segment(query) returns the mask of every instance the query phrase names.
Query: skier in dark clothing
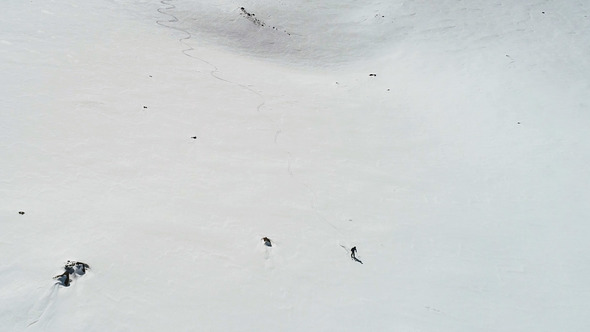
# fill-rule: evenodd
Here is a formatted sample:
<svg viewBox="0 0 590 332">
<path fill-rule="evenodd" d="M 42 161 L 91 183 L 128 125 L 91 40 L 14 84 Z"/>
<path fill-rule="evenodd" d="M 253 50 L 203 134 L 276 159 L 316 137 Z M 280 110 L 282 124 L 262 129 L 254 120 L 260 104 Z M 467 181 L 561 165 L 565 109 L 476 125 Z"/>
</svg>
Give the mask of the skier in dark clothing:
<svg viewBox="0 0 590 332">
<path fill-rule="evenodd" d="M 351 249 L 351 258 L 356 261 L 362 264 L 364 264 L 360 260 L 356 258 L 356 253 L 357 251 L 356 246 L 352 248 Z"/>
</svg>

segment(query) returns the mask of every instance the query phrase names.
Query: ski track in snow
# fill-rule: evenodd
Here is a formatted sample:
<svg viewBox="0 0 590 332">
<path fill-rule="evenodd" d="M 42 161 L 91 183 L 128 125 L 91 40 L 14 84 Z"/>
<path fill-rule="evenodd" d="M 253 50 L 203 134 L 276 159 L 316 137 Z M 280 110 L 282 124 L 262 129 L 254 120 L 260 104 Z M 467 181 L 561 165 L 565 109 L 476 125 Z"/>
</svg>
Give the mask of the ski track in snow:
<svg viewBox="0 0 590 332">
<path fill-rule="evenodd" d="M 167 28 L 183 33 L 186 35 L 178 40 L 185 47 L 181 52 L 186 56 L 204 63 L 211 67 L 210 75 L 216 79 L 239 87 L 248 91 L 254 94 L 261 99 L 261 103 L 257 106 L 256 111 L 267 118 L 274 126 L 280 128 L 276 121 L 261 112 L 262 107 L 266 104 L 266 100 L 261 93 L 251 88 L 250 86 L 233 81 L 225 79 L 219 76 L 219 70 L 217 66 L 206 60 L 190 53 L 196 50 L 186 42 L 192 38 L 191 33 L 183 29 L 165 23 L 175 23 L 179 22 L 178 18 L 169 12 L 177 7 L 170 2 L 173 0 L 161 0 L 160 3 L 166 7 L 157 9 L 159 13 L 170 17 L 170 20 L 157 20 L 156 23 L 161 26 Z M 333 230 L 337 231 L 340 237 L 343 236 L 342 232 L 332 223 L 318 210 L 316 202 L 317 198 L 317 193 L 304 181 L 298 178 L 293 172 L 291 168 L 292 158 L 292 154 L 288 151 L 283 151 L 287 156 L 287 170 L 290 176 L 298 183 L 304 187 L 310 194 L 310 207 L 318 217 L 321 220 L 331 227 Z M 282 130 L 277 128 L 274 138 L 274 143 L 277 144 L 278 138 Z"/>
<path fill-rule="evenodd" d="M 59 287 L 60 287 L 58 283 L 55 283 L 48 292 L 48 293 L 41 298 L 37 302 L 31 309 L 28 314 L 29 318 L 27 321 L 32 321 L 27 324 L 27 328 L 32 326 L 39 322 L 48 309 L 56 300 Z"/>
<path fill-rule="evenodd" d="M 176 6 L 170 3 L 171 0 L 163 0 L 159 2 L 167 7 L 165 8 L 159 8 L 158 12 L 164 15 L 171 17 L 171 19 L 166 21 L 159 20 L 155 22 L 159 25 L 185 34 L 186 36 L 179 39 L 179 41 L 185 48 L 181 51 L 184 55 L 204 63 L 211 67 L 210 75 L 216 79 L 224 82 L 238 86 L 251 92 L 257 95 L 262 101 L 257 107 L 257 112 L 259 112 L 265 103 L 265 99 L 262 94 L 251 88 L 249 86 L 225 79 L 218 75 L 219 69 L 212 63 L 206 60 L 191 54 L 195 49 L 185 42 L 192 38 L 192 34 L 185 30 L 180 28 L 165 24 L 166 23 L 175 23 L 179 22 L 178 18 L 174 15 L 167 12 L 176 8 Z"/>
<path fill-rule="evenodd" d="M 183 1 L 66 1 L 42 5 L 38 2 L 7 2 L 2 49 L 7 103 L 0 154 L 6 164 L 2 192 L 2 265 L 3 281 L 0 331 L 244 330 L 323 331 L 584 331 L 590 325 L 587 257 L 588 177 L 583 168 L 589 164 L 587 124 L 589 73 L 590 10 L 583 1 L 487 4 L 482 1 L 463 6 L 449 0 L 435 4 L 418 1 L 393 4 L 386 20 L 370 21 L 370 9 L 349 14 L 348 21 L 369 37 L 386 36 L 381 32 L 398 31 L 399 45 L 390 40 L 374 44 L 375 54 L 400 51 L 376 62 L 368 61 L 358 44 L 335 29 L 334 50 L 351 47 L 352 70 L 378 73 L 369 84 L 347 72 L 296 74 L 282 86 L 254 75 L 262 68 L 242 49 L 211 53 L 200 37 L 203 25 L 184 27 Z M 202 114 L 197 107 L 184 109 L 196 94 L 180 85 L 182 78 L 206 97 L 203 127 L 221 139 L 201 155 L 217 157 L 193 168 L 195 145 L 177 150 L 179 122 L 193 127 Z M 88 288 L 55 284 L 44 265 L 67 256 L 84 256 L 103 268 Z M 146 95 L 168 105 L 168 96 L 182 109 L 167 115 L 162 128 L 156 116 L 144 122 L 119 115 Z M 329 26 L 344 27 L 341 21 L 301 10 L 301 20 L 290 10 L 276 16 L 294 23 L 330 20 Z M 166 79 L 145 87 L 134 81 L 153 65 Z M 310 7 L 327 7 L 334 16 L 347 15 L 342 2 L 326 1 Z M 263 1 L 255 11 L 267 16 L 288 3 Z M 271 203 L 257 206 L 255 198 L 242 200 L 247 209 L 223 210 L 250 193 Z M 356 244 L 367 258 L 365 267 L 348 257 Z M 274 244 L 267 248 L 254 234 L 261 226 Z M 372 92 L 383 83 L 391 84 L 390 98 Z M 269 70 L 269 78 L 294 73 L 278 66 Z M 215 126 L 214 121 L 234 120 L 237 113 L 243 117 L 230 126 Z M 383 30 L 392 13 L 398 29 Z M 326 79 L 333 76 L 340 91 L 333 92 Z M 335 105 L 346 105 L 341 112 L 321 113 Z M 250 135 L 245 144 L 230 145 L 243 134 Z M 327 144 L 307 152 L 320 139 L 328 139 Z M 346 112 L 347 118 L 332 122 L 327 120 Z M 311 90 L 317 86 L 317 99 L 307 99 Z M 301 43 L 304 57 L 313 45 Z M 210 21 L 231 17 L 211 14 Z M 26 219 L 15 214 L 22 206 Z M 342 147 L 334 155 L 321 153 Z M 209 168 L 228 163 L 217 172 Z M 286 205 L 273 205 L 284 197 Z"/>
</svg>

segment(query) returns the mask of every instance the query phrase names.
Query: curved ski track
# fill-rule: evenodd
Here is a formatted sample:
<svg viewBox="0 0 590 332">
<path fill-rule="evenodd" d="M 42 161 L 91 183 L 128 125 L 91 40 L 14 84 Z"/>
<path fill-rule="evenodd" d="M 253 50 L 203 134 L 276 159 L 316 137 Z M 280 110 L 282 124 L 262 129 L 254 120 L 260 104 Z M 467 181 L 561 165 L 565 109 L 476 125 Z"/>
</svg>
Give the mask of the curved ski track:
<svg viewBox="0 0 590 332">
<path fill-rule="evenodd" d="M 169 24 L 179 22 L 178 17 L 168 12 L 177 8 L 170 2 L 174 0 L 161 0 L 160 2 L 164 7 L 156 10 L 161 14 L 171 18 L 168 20 L 157 20 L 156 23 L 161 26 L 167 28 L 183 33 L 186 36 L 179 38 L 179 41 L 184 47 L 181 52 L 185 55 L 189 57 L 202 62 L 211 67 L 210 75 L 216 79 L 239 87 L 243 89 L 247 90 L 256 95 L 261 99 L 261 103 L 257 106 L 256 110 L 259 114 L 266 101 L 264 96 L 259 92 L 244 84 L 228 80 L 223 78 L 218 75 L 218 67 L 206 60 L 191 54 L 195 49 L 185 42 L 192 38 L 192 34 L 185 30 Z M 291 169 L 291 165 L 292 157 L 291 153 L 287 151 L 283 151 L 288 157 L 287 164 L 287 170 L 290 176 L 309 191 L 311 195 L 310 199 L 310 206 L 317 216 L 334 230 L 336 230 L 343 237 L 342 231 L 333 224 L 325 217 L 319 211 L 316 206 L 316 200 L 317 194 L 309 185 L 295 175 Z M 274 143 L 277 144 L 278 138 L 282 130 L 278 129 L 274 136 Z M 265 115 L 272 123 L 276 125 L 276 121 Z"/>
</svg>

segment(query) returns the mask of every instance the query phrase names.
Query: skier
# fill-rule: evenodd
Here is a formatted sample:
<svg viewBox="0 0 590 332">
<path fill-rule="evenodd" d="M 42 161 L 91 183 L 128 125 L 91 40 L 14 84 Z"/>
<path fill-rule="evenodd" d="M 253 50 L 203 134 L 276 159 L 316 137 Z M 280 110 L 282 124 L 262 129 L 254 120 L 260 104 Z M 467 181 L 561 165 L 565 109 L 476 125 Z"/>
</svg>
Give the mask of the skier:
<svg viewBox="0 0 590 332">
<path fill-rule="evenodd" d="M 356 257 L 356 253 L 357 251 L 356 246 L 352 248 L 351 249 L 351 259 L 352 259 L 362 264 L 363 264 L 362 261 L 361 261 L 357 258 Z"/>
<path fill-rule="evenodd" d="M 272 246 L 271 240 L 267 237 L 263 237 L 262 240 L 263 240 L 265 245 L 269 247 L 273 247 Z"/>
</svg>

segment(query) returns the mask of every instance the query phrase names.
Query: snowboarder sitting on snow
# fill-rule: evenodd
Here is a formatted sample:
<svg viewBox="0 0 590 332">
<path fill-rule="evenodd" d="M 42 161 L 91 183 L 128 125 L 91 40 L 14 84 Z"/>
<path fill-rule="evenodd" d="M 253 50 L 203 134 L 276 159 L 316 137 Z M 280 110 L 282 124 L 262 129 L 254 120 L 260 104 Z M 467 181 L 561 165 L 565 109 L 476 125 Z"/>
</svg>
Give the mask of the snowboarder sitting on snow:
<svg viewBox="0 0 590 332">
<path fill-rule="evenodd" d="M 71 274 L 75 273 L 79 275 L 83 275 L 86 273 L 86 269 L 89 269 L 89 265 L 85 263 L 81 262 L 73 261 L 68 261 L 64 267 L 65 270 Z"/>
<path fill-rule="evenodd" d="M 54 279 L 57 279 L 59 284 L 66 287 L 69 287 L 71 279 L 70 279 L 68 271 L 66 271 L 62 274 L 54 277 Z"/>
<path fill-rule="evenodd" d="M 356 258 L 356 253 L 357 251 L 356 246 L 352 248 L 351 249 L 351 259 L 352 259 L 362 264 L 364 264 L 360 260 Z"/>
</svg>

